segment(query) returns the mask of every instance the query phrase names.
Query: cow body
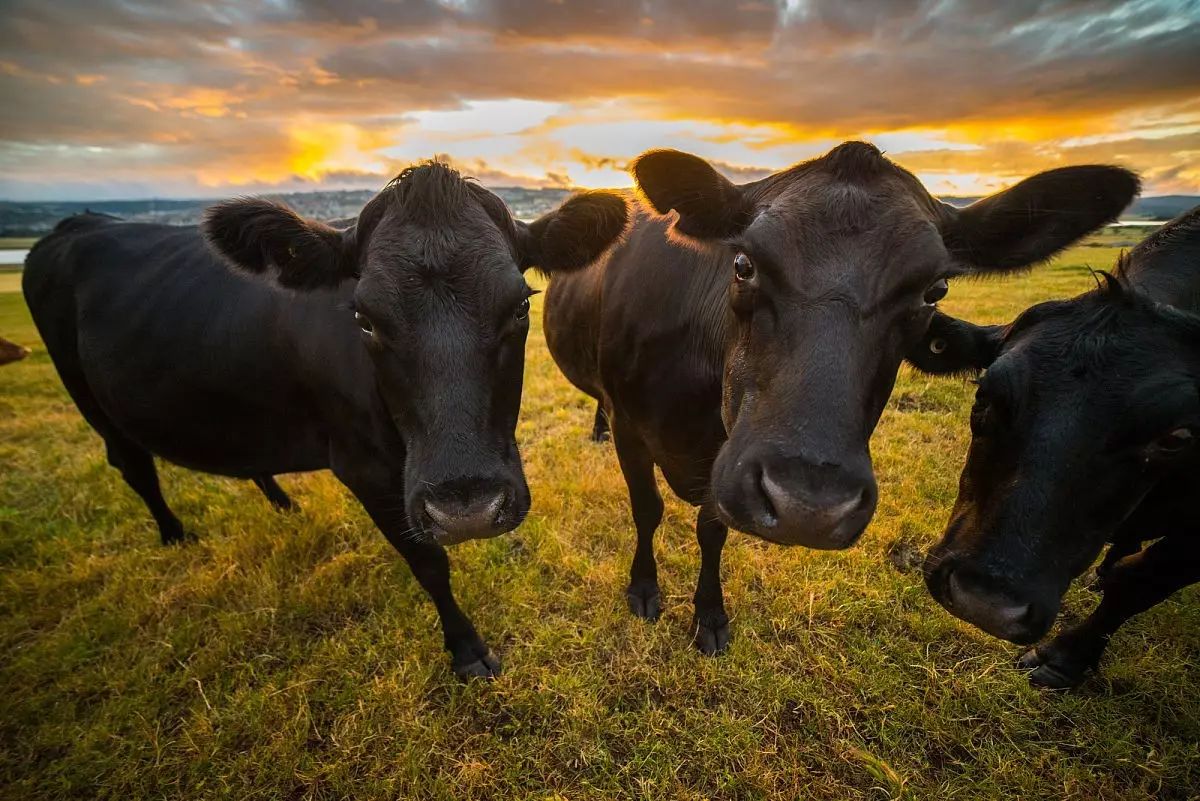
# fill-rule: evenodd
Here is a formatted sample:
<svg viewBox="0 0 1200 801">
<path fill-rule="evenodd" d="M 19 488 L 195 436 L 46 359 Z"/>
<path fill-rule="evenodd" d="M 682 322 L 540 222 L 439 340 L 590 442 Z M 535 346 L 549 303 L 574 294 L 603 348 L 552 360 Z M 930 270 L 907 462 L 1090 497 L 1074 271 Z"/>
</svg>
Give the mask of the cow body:
<svg viewBox="0 0 1200 801">
<path fill-rule="evenodd" d="M 87 421 L 105 440 L 109 461 L 145 501 L 166 544 L 191 538 L 161 496 L 154 455 L 199 471 L 253 480 L 277 507 L 291 506 L 273 474 L 328 469 L 357 497 L 388 540 L 402 554 L 437 607 L 455 671 L 461 676 L 494 676 L 500 664 L 453 600 L 444 545 L 510 531 L 523 519 L 530 501 L 515 440 L 531 292 L 520 272 L 533 264 L 547 271 L 581 267 L 620 234 L 626 220 L 623 199 L 602 193 L 578 196 L 531 225 L 513 221 L 498 198 L 439 163 L 409 169 L 370 202 L 353 224 L 341 230 L 300 218 L 286 208 L 261 200 L 235 200 L 212 208 L 205 229 L 136 224 L 91 214 L 68 218 L 35 246 L 27 260 L 22 286 L 34 319 L 65 386 Z M 249 273 L 276 273 L 275 283 Z"/>
<path fill-rule="evenodd" d="M 985 368 L 972 414 L 972 441 L 955 506 L 943 539 L 931 550 L 925 565 L 926 582 L 935 598 L 952 613 L 994 635 L 1025 645 L 1040 640 L 1054 623 L 1067 585 L 1093 563 L 1106 544 L 1110 547 L 1096 574 L 1102 602 L 1086 620 L 1027 652 L 1020 661 L 1036 684 L 1057 688 L 1073 687 L 1097 666 L 1109 639 L 1125 621 L 1200 578 L 1200 453 L 1194 443 L 1200 435 L 1200 207 L 1151 235 L 1120 260 L 1116 275 L 1104 278 L 1100 287 L 1075 298 L 1034 305 L 1008 326 L 978 326 L 938 315 L 927 334 L 934 348 L 914 351 L 913 362 L 933 372 Z"/>
<path fill-rule="evenodd" d="M 698 158 L 673 151 L 654 151 L 638 159 L 633 170 L 646 200 L 666 218 L 641 209 L 625 241 L 588 270 L 552 277 L 543 320 L 551 353 L 568 379 L 599 402 L 592 437 L 600 439 L 608 423 L 628 489 L 638 537 L 626 597 L 632 613 L 653 621 L 662 610 L 652 540 L 664 510 L 653 473 L 656 465 L 679 498 L 699 507 L 696 526 L 702 556 L 692 640 L 704 654 L 724 651 L 730 637 L 719 575 L 720 554 L 730 526 L 776 543 L 822 548 L 846 548 L 857 539 L 874 513 L 876 493 L 868 446 L 905 350 L 921 338 L 949 276 L 1013 269 L 1044 258 L 1118 213 L 1136 192 L 1136 180 L 1125 171 L 1099 167 L 1045 173 L 960 212 L 936 202 L 912 176 L 865 143 L 845 143 L 826 155 L 750 184 L 735 186 Z"/>
<path fill-rule="evenodd" d="M 692 505 L 701 505 L 706 497 L 712 461 L 726 437 L 720 414 L 721 360 L 726 348 L 724 306 L 728 267 L 721 249 L 708 247 L 679 248 L 668 240 L 669 221 L 643 212 L 635 218 L 627 243 L 615 250 L 611 257 L 587 270 L 553 279 L 548 290 L 544 319 L 548 348 L 571 382 L 600 402 L 611 420 L 619 422 L 627 439 L 635 436 L 676 494 Z"/>
<path fill-rule="evenodd" d="M 355 379 L 369 369 L 352 327 L 338 323 L 354 285 L 299 294 L 228 269 L 208 248 L 198 228 L 131 223 L 91 216 L 70 219 L 67 230 L 48 235 L 30 256 L 24 276 L 24 291 L 50 355 L 72 394 L 95 428 L 117 431 L 143 449 L 190 469 L 239 478 L 321 469 L 331 465 L 331 438 L 336 421 L 379 421 L 371 393 Z"/>
</svg>

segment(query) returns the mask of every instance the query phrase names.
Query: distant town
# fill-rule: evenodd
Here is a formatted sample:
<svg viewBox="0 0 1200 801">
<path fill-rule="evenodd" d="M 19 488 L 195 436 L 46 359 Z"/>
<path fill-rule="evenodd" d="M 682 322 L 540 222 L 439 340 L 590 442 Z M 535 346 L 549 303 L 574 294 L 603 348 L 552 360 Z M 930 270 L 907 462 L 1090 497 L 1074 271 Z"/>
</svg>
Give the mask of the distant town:
<svg viewBox="0 0 1200 801">
<path fill-rule="evenodd" d="M 164 199 L 39 202 L 0 201 L 0 237 L 36 237 L 47 233 L 60 219 L 85 211 L 107 213 L 127 220 L 182 225 L 198 224 L 205 208 L 218 200 L 214 199 Z M 302 215 L 316 219 L 331 220 L 357 216 L 361 208 L 374 194 L 374 190 L 341 190 L 280 194 L 271 196 L 285 203 Z M 517 219 L 531 220 L 560 204 L 573 190 L 552 188 L 488 187 L 503 199 Z M 1199 196 L 1172 195 L 1140 198 L 1122 215 L 1122 220 L 1166 221 L 1199 204 Z M 977 197 L 943 197 L 945 201 L 957 206 L 967 205 Z"/>
<path fill-rule="evenodd" d="M 48 233 L 60 219 L 85 211 L 107 213 L 127 220 L 180 225 L 193 225 L 199 222 L 205 209 L 219 199 L 166 199 L 35 202 L 0 201 L 0 237 L 35 237 Z M 303 216 L 325 220 L 333 220 L 357 216 L 362 207 L 375 194 L 374 190 L 342 190 L 279 194 L 270 196 L 285 203 Z M 488 187 L 503 200 L 518 219 L 532 219 L 556 207 L 572 190 L 551 188 L 532 189 L 519 187 Z"/>
</svg>

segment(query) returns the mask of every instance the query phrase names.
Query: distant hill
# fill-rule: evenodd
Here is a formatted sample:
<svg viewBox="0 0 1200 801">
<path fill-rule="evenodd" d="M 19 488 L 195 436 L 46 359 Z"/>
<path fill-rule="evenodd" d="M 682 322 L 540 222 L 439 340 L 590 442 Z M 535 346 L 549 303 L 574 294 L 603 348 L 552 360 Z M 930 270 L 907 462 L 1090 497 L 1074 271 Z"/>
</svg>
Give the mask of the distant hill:
<svg viewBox="0 0 1200 801">
<path fill-rule="evenodd" d="M 205 209 L 218 199 L 180 200 L 139 200 L 35 202 L 0 201 L 0 237 L 30 237 L 45 234 L 62 218 L 87 210 L 115 215 L 128 220 L 183 225 L 198 224 Z M 281 194 L 275 196 L 305 216 L 328 220 L 355 216 L 375 192 L 368 190 L 345 190 Z M 530 189 L 518 187 L 490 188 L 506 202 L 517 218 L 532 219 L 557 206 L 571 191 L 564 189 Z M 1170 195 L 1139 198 L 1122 216 L 1122 220 L 1168 220 L 1200 203 L 1200 196 Z M 941 199 L 960 208 L 975 201 L 979 197 L 946 196 Z"/>
<path fill-rule="evenodd" d="M 1162 196 L 1140 197 L 1119 216 L 1124 220 L 1167 221 L 1200 204 L 1200 195 L 1164 195 Z M 979 200 L 980 196 L 944 196 L 940 199 L 947 203 L 960 208 Z"/>
<path fill-rule="evenodd" d="M 151 222 L 180 225 L 193 225 L 200 221 L 205 209 L 220 199 L 178 200 L 145 199 L 139 200 L 57 201 L 35 202 L 0 201 L 0 237 L 19 237 L 40 236 L 50 231 L 59 220 L 86 210 L 114 215 L 130 221 Z M 269 195 L 287 204 L 302 215 L 317 219 L 332 220 L 356 216 L 365 204 L 376 192 L 370 190 L 340 190 Z M 519 187 L 490 188 L 506 202 L 514 215 L 523 219 L 532 219 L 560 204 L 571 192 L 565 189 L 530 189 Z"/>
</svg>

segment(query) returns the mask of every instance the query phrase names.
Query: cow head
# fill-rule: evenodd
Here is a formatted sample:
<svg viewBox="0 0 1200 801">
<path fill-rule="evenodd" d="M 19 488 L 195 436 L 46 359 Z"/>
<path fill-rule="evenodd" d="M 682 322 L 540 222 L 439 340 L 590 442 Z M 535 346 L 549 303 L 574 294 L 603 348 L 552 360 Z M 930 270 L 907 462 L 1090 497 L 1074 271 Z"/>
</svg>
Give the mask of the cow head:
<svg viewBox="0 0 1200 801">
<path fill-rule="evenodd" d="M 1139 184 L 1132 174 L 1110 166 L 1071 167 L 1042 173 L 960 210 L 933 199 L 914 176 L 886 159 L 871 145 L 851 141 L 823 156 L 748 184 L 734 185 L 697 157 L 675 151 L 653 151 L 639 158 L 632 169 L 642 192 L 657 212 L 677 211 L 674 231 L 714 249 L 728 266 L 727 327 L 722 409 L 728 437 L 713 467 L 712 490 L 720 513 L 731 526 L 779 542 L 819 548 L 844 548 L 854 543 L 871 519 L 878 497 L 867 443 L 893 385 L 903 354 L 926 333 L 936 301 L 946 294 L 948 278 L 1013 271 L 1045 259 L 1118 214 L 1134 196 Z"/>
<path fill-rule="evenodd" d="M 405 170 L 366 205 L 354 224 L 342 230 L 300 217 L 286 207 L 259 198 L 222 202 L 209 211 L 204 226 L 210 242 L 232 264 L 252 272 L 272 271 L 281 285 L 304 291 L 354 280 L 353 308 L 346 311 L 344 325 L 358 337 L 374 365 L 374 375 L 363 378 L 375 384 L 405 445 L 405 510 L 415 528 L 443 543 L 494 535 L 515 528 L 527 512 L 530 500 L 515 439 L 532 293 L 522 273 L 531 266 L 548 273 L 582 268 L 601 254 L 623 232 L 628 218 L 624 199 L 614 193 L 581 193 L 531 224 L 514 221 L 500 198 L 443 164 L 432 162 Z"/>
<path fill-rule="evenodd" d="M 1104 277 L 1100 288 L 1067 301 L 1052 301 L 1032 307 L 1007 326 L 979 326 L 937 314 L 923 342 L 913 349 L 909 359 L 924 371 L 939 372 L 982 371 L 971 416 L 972 440 L 953 511 L 942 540 L 929 552 L 924 569 L 928 589 L 945 609 L 993 635 L 1020 643 L 1037 642 L 1052 626 L 1069 583 L 1093 562 L 1113 533 L 1149 492 L 1165 480 L 1200 467 L 1200 317 L 1152 301 L 1136 287 L 1156 278 L 1144 271 L 1137 282 L 1129 280 L 1142 259 L 1152 259 L 1169 271 L 1171 246 L 1147 241 L 1122 261 L 1120 278 Z M 1193 260 L 1185 269 L 1194 277 L 1198 263 Z M 1192 235 L 1200 246 L 1199 224 Z"/>
</svg>

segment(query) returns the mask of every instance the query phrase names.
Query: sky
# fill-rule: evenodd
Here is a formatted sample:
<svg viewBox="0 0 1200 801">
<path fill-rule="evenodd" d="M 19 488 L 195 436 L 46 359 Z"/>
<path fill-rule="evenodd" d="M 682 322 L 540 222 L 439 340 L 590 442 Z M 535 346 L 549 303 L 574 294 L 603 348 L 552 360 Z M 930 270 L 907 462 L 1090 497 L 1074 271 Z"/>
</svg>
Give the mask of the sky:
<svg viewBox="0 0 1200 801">
<path fill-rule="evenodd" d="M 706 157 L 734 180 L 750 180 L 822 153 L 847 138 L 871 140 L 938 194 L 975 195 L 995 191 L 1039 170 L 1075 163 L 1119 163 L 1142 173 L 1146 194 L 1200 193 L 1200 0 L 880 0 L 592 0 L 405 0 L 397 3 L 360 0 L 85 0 L 2 0 L 0 15 L 0 200 L 221 197 L 230 194 L 378 187 L 408 164 L 437 156 L 489 186 L 626 187 L 628 160 L 650 147 L 673 147 Z"/>
</svg>

